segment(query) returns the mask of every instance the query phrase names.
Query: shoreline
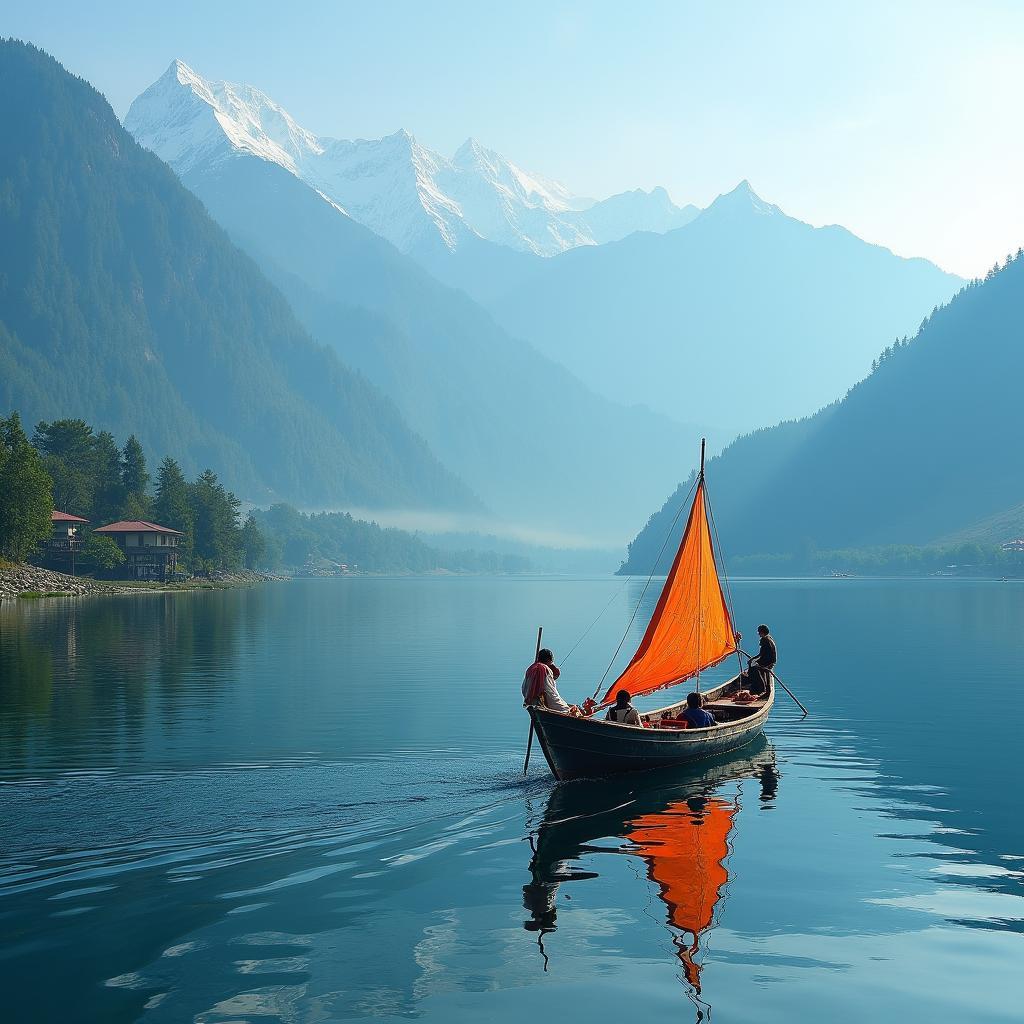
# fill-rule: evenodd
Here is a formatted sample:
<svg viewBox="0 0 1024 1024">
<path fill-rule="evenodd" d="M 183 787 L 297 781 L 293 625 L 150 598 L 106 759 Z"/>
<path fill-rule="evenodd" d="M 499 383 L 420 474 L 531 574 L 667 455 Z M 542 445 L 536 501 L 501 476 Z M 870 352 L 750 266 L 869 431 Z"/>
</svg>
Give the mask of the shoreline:
<svg viewBox="0 0 1024 1024">
<path fill-rule="evenodd" d="M 220 573 L 211 578 L 197 578 L 180 582 L 98 580 L 90 577 L 70 575 L 27 564 L 0 567 L 0 601 L 30 600 L 56 597 L 117 596 L 193 592 L 204 590 L 222 590 L 268 582 L 285 580 L 289 577 L 244 570 Z"/>
</svg>

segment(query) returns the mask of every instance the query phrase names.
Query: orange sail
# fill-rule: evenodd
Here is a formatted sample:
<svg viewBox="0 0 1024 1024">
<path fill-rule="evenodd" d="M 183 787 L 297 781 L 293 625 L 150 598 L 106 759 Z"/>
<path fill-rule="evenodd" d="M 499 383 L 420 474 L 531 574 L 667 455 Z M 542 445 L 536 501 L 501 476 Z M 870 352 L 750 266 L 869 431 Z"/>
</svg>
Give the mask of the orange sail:
<svg viewBox="0 0 1024 1024">
<path fill-rule="evenodd" d="M 727 604 L 718 575 L 707 513 L 703 473 L 700 478 L 680 546 L 643 639 L 631 662 L 602 698 L 602 703 L 610 702 L 622 688 L 635 696 L 681 682 L 720 662 L 736 650 L 736 640 Z"/>
<path fill-rule="evenodd" d="M 669 922 L 676 928 L 691 935 L 693 941 L 677 943 L 687 981 L 700 993 L 700 965 L 695 962 L 701 936 L 713 923 L 715 906 L 729 877 L 725 862 L 729 852 L 728 840 L 737 807 L 732 802 L 719 798 L 711 798 L 704 801 L 672 804 L 661 813 L 642 816 L 631 823 L 626 838 L 637 848 L 633 851 L 646 862 L 649 876 L 659 887 L 661 897 L 667 906 Z"/>
</svg>

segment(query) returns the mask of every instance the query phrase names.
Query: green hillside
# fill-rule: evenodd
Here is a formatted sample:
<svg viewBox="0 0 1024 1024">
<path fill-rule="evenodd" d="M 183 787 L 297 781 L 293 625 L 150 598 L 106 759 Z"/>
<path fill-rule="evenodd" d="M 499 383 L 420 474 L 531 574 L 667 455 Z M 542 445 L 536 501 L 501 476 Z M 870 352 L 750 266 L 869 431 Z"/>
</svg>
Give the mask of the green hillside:
<svg viewBox="0 0 1024 1024">
<path fill-rule="evenodd" d="M 191 170 L 182 181 L 204 201 L 208 210 L 283 292 L 308 330 L 383 390 L 432 449 L 502 520 L 598 541 L 617 541 L 692 460 L 701 430 L 640 407 L 628 407 L 592 392 L 565 368 L 499 327 L 488 313 L 462 293 L 442 286 L 412 259 L 340 212 L 318 193 L 279 166 L 243 153 Z"/>
<path fill-rule="evenodd" d="M 709 488 L 727 555 L 748 555 L 900 544 L 919 545 L 960 540 L 999 541 L 1015 531 L 1013 510 L 1024 502 L 1024 414 L 1019 393 L 1024 374 L 1024 260 L 1020 253 L 1001 270 L 967 287 L 926 321 L 915 338 L 886 350 L 871 374 L 838 402 L 806 420 L 788 423 L 741 438 L 708 465 Z M 683 493 L 678 491 L 632 543 L 625 571 L 648 573 Z"/>
<path fill-rule="evenodd" d="M 166 166 L 135 143 L 101 95 L 38 49 L 15 41 L 0 41 L 0 349 L 0 410 L 19 409 L 25 422 L 74 416 L 101 423 L 120 436 L 134 433 L 156 457 L 174 452 L 188 473 L 211 466 L 245 498 L 397 507 L 467 508 L 477 504 L 465 487 L 441 466 L 388 399 L 305 333 L 283 298 L 246 255 L 241 254 Z"/>
</svg>

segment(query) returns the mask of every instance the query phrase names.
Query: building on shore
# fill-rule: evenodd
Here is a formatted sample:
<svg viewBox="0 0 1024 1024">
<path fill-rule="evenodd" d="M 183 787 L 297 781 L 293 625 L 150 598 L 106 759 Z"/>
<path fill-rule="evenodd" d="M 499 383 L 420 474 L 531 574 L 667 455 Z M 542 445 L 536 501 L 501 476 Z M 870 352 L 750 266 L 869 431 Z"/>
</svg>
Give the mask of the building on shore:
<svg viewBox="0 0 1024 1024">
<path fill-rule="evenodd" d="M 111 537 L 127 558 L 120 574 L 138 580 L 166 580 L 177 571 L 178 544 L 184 534 L 179 531 L 147 521 L 121 521 L 102 526 L 92 532 L 96 534 Z"/>
<path fill-rule="evenodd" d="M 41 558 L 48 564 L 74 575 L 76 558 L 82 547 L 83 542 L 82 531 L 90 523 L 87 519 L 54 509 L 51 515 L 51 535 L 41 543 Z"/>
</svg>

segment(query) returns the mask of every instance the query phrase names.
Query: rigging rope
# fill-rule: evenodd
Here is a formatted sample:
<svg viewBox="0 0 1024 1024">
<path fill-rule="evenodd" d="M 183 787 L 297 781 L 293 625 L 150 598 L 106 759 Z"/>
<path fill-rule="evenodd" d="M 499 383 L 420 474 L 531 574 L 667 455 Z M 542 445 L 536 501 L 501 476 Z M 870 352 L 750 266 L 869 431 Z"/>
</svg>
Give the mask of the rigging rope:
<svg viewBox="0 0 1024 1024">
<path fill-rule="evenodd" d="M 591 699 L 595 699 L 603 686 L 607 676 L 615 662 L 632 625 L 638 613 L 644 597 L 660 562 L 676 524 L 684 508 L 688 506 L 690 496 L 693 492 L 700 477 L 696 476 L 671 522 L 660 550 L 653 563 L 651 572 L 644 586 L 632 615 L 610 661 L 609 662 Z"/>
<path fill-rule="evenodd" d="M 628 577 L 626 581 L 613 595 L 598 615 L 591 623 L 565 656 L 559 659 L 561 665 L 564 665 L 567 660 L 580 645 L 589 633 L 612 604 L 624 591 L 628 586 L 630 581 Z"/>
</svg>

